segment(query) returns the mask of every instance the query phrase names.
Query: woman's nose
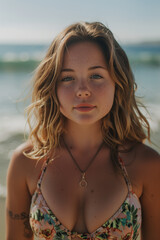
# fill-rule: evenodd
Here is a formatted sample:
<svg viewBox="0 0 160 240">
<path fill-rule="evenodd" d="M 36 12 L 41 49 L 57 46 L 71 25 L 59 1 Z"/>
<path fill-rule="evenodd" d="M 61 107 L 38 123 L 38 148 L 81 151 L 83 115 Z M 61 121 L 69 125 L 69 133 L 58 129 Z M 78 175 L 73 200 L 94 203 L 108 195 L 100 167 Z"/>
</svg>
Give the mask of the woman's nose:
<svg viewBox="0 0 160 240">
<path fill-rule="evenodd" d="M 83 87 L 79 88 L 77 91 L 77 95 L 76 93 L 77 97 L 86 98 L 90 96 L 91 96 L 91 91 L 90 93 L 89 89 L 85 88 L 81 88 Z"/>
</svg>

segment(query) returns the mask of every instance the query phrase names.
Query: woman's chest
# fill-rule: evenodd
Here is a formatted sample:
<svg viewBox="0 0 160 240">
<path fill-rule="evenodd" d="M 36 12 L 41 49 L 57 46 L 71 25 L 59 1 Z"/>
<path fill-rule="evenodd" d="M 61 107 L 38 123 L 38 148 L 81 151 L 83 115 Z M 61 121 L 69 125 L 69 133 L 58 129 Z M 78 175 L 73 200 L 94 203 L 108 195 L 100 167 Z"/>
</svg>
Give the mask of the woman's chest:
<svg viewBox="0 0 160 240">
<path fill-rule="evenodd" d="M 62 167 L 56 165 L 56 168 L 52 166 L 48 166 L 41 183 L 41 192 L 45 201 L 50 209 L 63 224 L 68 229 L 72 230 L 73 229 L 79 232 L 92 232 L 100 226 L 116 212 L 124 201 L 128 193 L 128 189 L 125 181 L 123 175 L 116 175 L 111 167 L 101 164 L 101 166 L 94 165 L 91 169 L 86 172 L 86 176 L 87 188 L 80 187 L 79 183 L 81 180 L 81 174 L 78 170 L 74 165 Z"/>
</svg>

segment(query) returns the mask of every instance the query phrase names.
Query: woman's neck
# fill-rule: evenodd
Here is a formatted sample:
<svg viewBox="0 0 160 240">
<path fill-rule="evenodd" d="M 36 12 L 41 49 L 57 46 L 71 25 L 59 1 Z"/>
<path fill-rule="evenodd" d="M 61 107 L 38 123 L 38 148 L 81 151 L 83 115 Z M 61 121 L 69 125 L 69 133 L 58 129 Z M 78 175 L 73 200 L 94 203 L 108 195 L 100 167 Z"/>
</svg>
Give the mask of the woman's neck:
<svg viewBox="0 0 160 240">
<path fill-rule="evenodd" d="M 92 149 L 96 148 L 102 143 L 103 139 L 102 133 L 101 131 L 101 127 L 100 123 L 96 123 L 91 125 L 80 125 L 73 122 L 67 122 L 66 125 L 65 130 L 66 128 L 66 132 L 64 135 L 64 139 L 68 146 L 74 150 L 76 149 L 83 152 L 87 151 L 88 149 Z"/>
</svg>

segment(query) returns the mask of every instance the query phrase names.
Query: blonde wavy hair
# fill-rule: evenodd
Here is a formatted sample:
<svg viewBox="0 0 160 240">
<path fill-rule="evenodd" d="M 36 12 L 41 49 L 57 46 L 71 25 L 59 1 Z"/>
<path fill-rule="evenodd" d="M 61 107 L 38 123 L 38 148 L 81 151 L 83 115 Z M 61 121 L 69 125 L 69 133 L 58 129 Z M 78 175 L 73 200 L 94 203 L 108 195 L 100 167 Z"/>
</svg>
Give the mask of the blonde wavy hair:
<svg viewBox="0 0 160 240">
<path fill-rule="evenodd" d="M 119 146 L 122 146 L 129 142 L 133 143 L 142 142 L 146 139 L 150 139 L 150 127 L 146 118 L 139 109 L 140 104 L 135 98 L 135 94 L 136 86 L 131 68 L 127 57 L 124 51 L 116 41 L 111 31 L 106 26 L 98 22 L 87 23 L 89 22 L 81 22 L 69 26 L 56 37 L 51 44 L 45 57 L 37 68 L 33 81 L 32 102 L 27 109 L 27 119 L 30 129 L 29 139 L 32 141 L 33 147 L 31 151 L 25 154 L 29 157 L 36 159 L 40 159 L 50 152 L 50 150 L 58 147 L 60 143 L 60 139 L 64 132 L 64 127 L 65 117 L 61 114 L 59 101 L 57 95 L 57 82 L 61 72 L 64 54 L 67 47 L 74 43 L 82 41 L 91 41 L 96 43 L 100 46 L 105 57 L 110 75 L 115 82 L 115 93 L 114 102 L 111 111 L 103 118 L 101 127 L 104 140 L 115 154 Z"/>
</svg>

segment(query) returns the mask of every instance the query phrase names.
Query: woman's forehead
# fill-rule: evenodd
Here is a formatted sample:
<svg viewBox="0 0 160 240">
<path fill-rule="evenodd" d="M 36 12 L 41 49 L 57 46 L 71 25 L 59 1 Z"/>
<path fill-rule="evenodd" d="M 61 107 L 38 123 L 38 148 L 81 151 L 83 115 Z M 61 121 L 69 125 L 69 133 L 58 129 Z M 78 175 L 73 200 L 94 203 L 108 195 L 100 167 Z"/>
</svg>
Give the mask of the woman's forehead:
<svg viewBox="0 0 160 240">
<path fill-rule="evenodd" d="M 99 45 L 96 43 L 89 41 L 83 41 L 85 42 L 81 42 L 75 43 L 66 48 L 63 59 L 63 68 L 69 67 L 70 65 L 75 67 L 80 64 L 88 66 L 88 65 L 93 66 L 97 66 L 101 65 L 105 67 L 106 67 L 106 60 L 102 51 Z"/>
</svg>

